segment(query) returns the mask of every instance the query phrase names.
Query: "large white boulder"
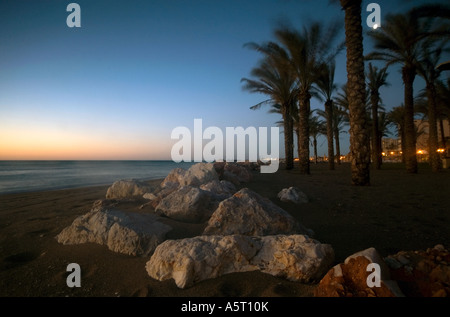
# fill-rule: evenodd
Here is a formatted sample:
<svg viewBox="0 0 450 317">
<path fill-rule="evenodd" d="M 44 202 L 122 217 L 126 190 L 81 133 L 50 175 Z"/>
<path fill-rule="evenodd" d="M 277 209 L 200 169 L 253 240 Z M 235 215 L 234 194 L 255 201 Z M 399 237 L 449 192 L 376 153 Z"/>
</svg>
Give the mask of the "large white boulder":
<svg viewBox="0 0 450 317">
<path fill-rule="evenodd" d="M 119 210 L 106 208 L 93 208 L 90 212 L 75 219 L 72 224 L 61 231 L 56 237 L 58 242 L 67 245 L 80 244 L 90 242 L 105 245 L 112 251 L 129 255 L 138 256 L 147 256 L 151 254 L 159 244 L 165 240 L 165 236 L 173 228 L 157 221 L 156 216 L 132 213 L 126 213 Z"/>
<path fill-rule="evenodd" d="M 280 234 L 300 234 L 313 235 L 313 231 L 304 227 L 286 211 L 276 205 L 269 200 L 246 188 L 243 188 L 231 197 L 221 202 L 210 218 L 207 226 L 204 230 L 203 234 L 208 235 L 225 235 L 238 234 L 254 236 L 258 236 Z"/>
<path fill-rule="evenodd" d="M 322 244 L 315 240 L 302 235 L 253 237 L 240 235 L 232 235 L 228 236 L 205 236 L 176 240 L 168 240 L 159 245 L 145 266 L 150 277 L 161 281 L 173 278 L 179 288 L 189 287 L 200 281 L 217 277 L 228 273 L 243 272 L 258 270 L 276 276 L 299 282 L 310 282 L 319 279 L 328 269 L 334 261 L 334 251 L 330 245 Z"/>
</svg>

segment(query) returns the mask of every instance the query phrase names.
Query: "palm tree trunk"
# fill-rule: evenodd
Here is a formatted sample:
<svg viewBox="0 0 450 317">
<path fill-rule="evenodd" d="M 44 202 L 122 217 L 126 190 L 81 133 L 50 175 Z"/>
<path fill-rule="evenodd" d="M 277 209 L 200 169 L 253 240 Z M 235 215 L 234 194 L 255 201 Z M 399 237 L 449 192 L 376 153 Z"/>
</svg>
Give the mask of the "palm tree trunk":
<svg viewBox="0 0 450 317">
<path fill-rule="evenodd" d="M 439 125 L 441 137 L 441 147 L 445 149 L 446 148 L 446 144 L 445 135 L 444 126 L 442 117 L 440 118 L 439 119 Z"/>
<path fill-rule="evenodd" d="M 315 164 L 319 163 L 318 162 L 317 144 L 317 139 L 315 135 L 313 137 L 313 144 L 314 154 Z"/>
<path fill-rule="evenodd" d="M 416 74 L 415 68 L 412 66 L 404 66 L 402 69 L 402 77 L 404 84 L 404 98 L 405 116 L 404 120 L 405 146 L 405 159 L 406 169 L 408 173 L 417 173 L 418 170 L 416 152 L 416 141 L 414 119 L 414 112 L 413 89 L 413 85 Z"/>
<path fill-rule="evenodd" d="M 334 157 L 333 134 L 333 101 L 329 98 L 325 103 L 325 110 L 327 122 L 327 139 L 328 147 L 329 169 L 331 170 L 335 170 Z"/>
<path fill-rule="evenodd" d="M 341 164 L 340 155 L 341 157 L 340 148 L 339 131 L 339 129 L 336 125 L 334 128 L 334 132 L 336 148 L 336 154 L 337 164 L 339 165 Z"/>
<path fill-rule="evenodd" d="M 341 4 L 345 11 L 345 32 L 347 52 L 347 84 L 349 100 L 350 136 L 351 167 L 352 175 L 352 184 L 362 186 L 370 184 L 370 171 L 369 167 L 370 161 L 370 152 L 369 135 L 367 132 L 367 124 L 365 106 L 365 80 L 362 31 L 361 12 L 361 8 L 362 0 L 340 0 Z"/>
<path fill-rule="evenodd" d="M 377 143 L 379 153 L 378 154 L 378 164 L 381 168 L 382 162 L 382 137 L 383 137 L 382 133 L 378 133 L 378 145 Z"/>
<path fill-rule="evenodd" d="M 286 170 L 294 169 L 293 168 L 294 164 L 293 145 L 293 120 L 291 115 L 289 111 L 288 110 L 284 110 L 283 114 L 284 136 L 285 149 L 286 165 Z"/>
<path fill-rule="evenodd" d="M 299 106 L 299 115 L 298 138 L 298 142 L 299 166 L 301 174 L 310 174 L 310 169 L 309 146 L 309 129 L 310 101 L 311 95 L 308 93 L 303 93 L 300 95 Z"/>
<path fill-rule="evenodd" d="M 438 172 L 441 168 L 441 162 L 440 157 L 437 151 L 438 147 L 438 133 L 437 129 L 436 106 L 436 91 L 435 87 L 433 83 L 428 83 L 426 87 L 427 96 L 428 102 L 428 114 L 429 134 L 429 138 L 428 142 L 429 148 L 429 155 L 431 167 L 433 172 Z"/>
<path fill-rule="evenodd" d="M 405 140 L 405 136 L 404 127 L 400 127 L 400 131 L 401 145 L 402 156 L 401 154 L 402 163 L 406 163 L 406 148 L 405 144 L 406 144 Z"/>
<path fill-rule="evenodd" d="M 378 171 L 381 167 L 379 156 L 381 156 L 381 150 L 379 146 L 379 130 L 378 115 L 378 111 L 379 97 L 378 92 L 372 91 L 370 96 L 371 100 L 372 118 L 372 134 L 371 138 L 372 142 L 372 161 L 375 167 Z"/>
</svg>

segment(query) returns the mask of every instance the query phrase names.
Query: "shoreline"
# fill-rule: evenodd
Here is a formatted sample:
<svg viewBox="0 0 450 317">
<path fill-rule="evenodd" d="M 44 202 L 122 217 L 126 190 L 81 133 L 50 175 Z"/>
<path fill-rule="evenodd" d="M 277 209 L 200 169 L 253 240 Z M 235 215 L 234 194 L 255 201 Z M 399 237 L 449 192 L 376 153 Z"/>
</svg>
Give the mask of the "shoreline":
<svg viewBox="0 0 450 317">
<path fill-rule="evenodd" d="M 58 190 L 0 195 L 0 296 L 42 296 L 96 296 L 209 297 L 213 296 L 226 297 L 311 297 L 316 284 L 304 284 L 292 282 L 258 272 L 234 273 L 211 280 L 203 281 L 187 289 L 178 289 L 172 279 L 161 283 L 149 277 L 145 271 L 145 264 L 149 259 L 116 254 L 100 244 L 60 245 L 54 238 L 77 217 L 86 213 L 90 210 L 94 201 L 104 199 L 109 185 Z M 416 176 L 407 174 L 400 164 L 384 164 L 382 171 L 371 170 L 372 185 L 367 187 L 357 187 L 350 185 L 350 166 L 345 164 L 336 167 L 336 171 L 329 171 L 326 164 L 311 165 L 312 175 L 302 175 L 296 170 L 287 171 L 282 169 L 273 174 L 262 174 L 253 171 L 253 181 L 242 185 L 269 199 L 292 215 L 303 225 L 315 231 L 314 239 L 332 246 L 336 254 L 335 263 L 341 262 L 349 255 L 373 246 L 384 257 L 402 250 L 422 250 L 441 243 L 449 249 L 450 199 L 450 170 L 435 174 L 423 167 Z M 279 201 L 277 195 L 280 190 L 295 185 L 309 197 L 309 203 L 298 205 Z M 65 284 L 66 268 L 69 263 L 78 263 L 82 268 L 82 288 L 71 289 Z M 201 232 L 203 224 L 189 225 L 179 223 L 167 237 L 171 239 L 194 236 Z M 136 202 L 124 201 L 117 208 L 125 210 L 136 210 Z M 151 206 L 137 212 L 152 212 Z M 162 179 L 148 181 L 157 185 Z"/>
</svg>

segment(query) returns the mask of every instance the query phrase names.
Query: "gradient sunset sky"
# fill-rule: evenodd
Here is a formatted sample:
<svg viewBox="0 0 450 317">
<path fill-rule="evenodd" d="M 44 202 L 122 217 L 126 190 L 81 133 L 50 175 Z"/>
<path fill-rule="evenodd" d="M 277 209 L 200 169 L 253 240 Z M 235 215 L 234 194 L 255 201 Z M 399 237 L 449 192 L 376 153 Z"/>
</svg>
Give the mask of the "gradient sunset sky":
<svg viewBox="0 0 450 317">
<path fill-rule="evenodd" d="M 171 131 L 180 125 L 193 129 L 194 118 L 203 118 L 203 127 L 216 126 L 224 129 L 228 126 L 259 127 L 274 126 L 281 116 L 267 113 L 268 108 L 254 111 L 248 108 L 267 98 L 263 95 L 252 94 L 242 90 L 241 78 L 248 76 L 260 57 L 257 53 L 242 46 L 246 43 L 273 40 L 273 30 L 281 20 L 299 28 L 311 21 L 343 20 L 344 14 L 336 4 L 330 4 L 328 0 L 254 0 L 186 0 L 80 1 L 2 0 L 0 4 L 0 160 L 31 159 L 170 159 L 170 149 L 177 140 L 171 140 Z M 398 68 L 391 68 L 388 80 L 393 86 L 381 89 L 382 98 L 388 111 L 403 101 L 403 90 Z M 381 6 L 382 14 L 405 11 L 415 4 L 428 1 L 385 0 L 376 2 Z M 73 1 L 81 6 L 81 28 L 68 28 L 66 7 Z M 345 50 L 337 59 L 336 82 L 340 85 L 346 83 Z M 341 136 L 343 155 L 349 151 L 348 133 Z M 322 136 L 319 140 L 319 155 L 326 153 L 326 141 Z M 365 8 L 370 1 L 363 1 L 363 28 L 368 31 Z M 312 99 L 312 108 L 324 108 L 319 101 Z M 365 53 L 370 52 L 370 40 L 365 38 Z M 417 90 L 424 87 L 418 78 L 416 84 Z M 281 141 L 280 155 L 285 152 Z"/>
</svg>

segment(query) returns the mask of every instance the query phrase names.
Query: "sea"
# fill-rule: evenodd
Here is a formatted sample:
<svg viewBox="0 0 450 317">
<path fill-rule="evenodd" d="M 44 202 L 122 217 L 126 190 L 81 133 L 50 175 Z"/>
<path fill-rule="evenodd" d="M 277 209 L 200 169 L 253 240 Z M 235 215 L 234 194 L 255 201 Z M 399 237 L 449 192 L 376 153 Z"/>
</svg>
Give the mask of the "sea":
<svg viewBox="0 0 450 317">
<path fill-rule="evenodd" d="M 102 185 L 109 185 L 118 180 L 128 179 L 143 180 L 148 180 L 165 178 L 172 169 L 179 167 L 187 169 L 195 163 L 184 162 L 176 163 L 172 161 L 80 161 L 66 161 L 0 161 L 0 194 L 19 193 L 25 192 L 42 191 L 84 187 Z"/>
</svg>

